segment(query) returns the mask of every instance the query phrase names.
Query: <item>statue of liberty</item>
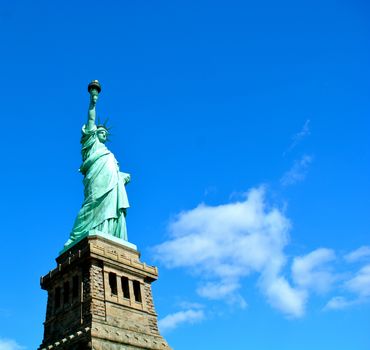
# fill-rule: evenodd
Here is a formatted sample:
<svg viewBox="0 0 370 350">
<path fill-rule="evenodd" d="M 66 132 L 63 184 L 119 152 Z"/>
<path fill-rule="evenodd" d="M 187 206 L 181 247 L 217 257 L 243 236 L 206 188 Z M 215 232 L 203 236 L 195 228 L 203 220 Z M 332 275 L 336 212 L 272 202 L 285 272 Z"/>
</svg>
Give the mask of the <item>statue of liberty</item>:
<svg viewBox="0 0 370 350">
<path fill-rule="evenodd" d="M 81 139 L 82 151 L 82 164 L 79 170 L 84 176 L 83 182 L 84 186 L 84 201 L 76 219 L 69 239 L 64 246 L 64 251 L 82 238 L 92 233 L 110 235 L 123 240 L 127 241 L 126 216 L 126 211 L 129 206 L 125 186 L 130 180 L 130 175 L 125 173 L 120 172 L 118 163 L 114 156 L 105 145 L 109 132 L 106 125 L 96 125 L 96 105 L 101 88 L 99 81 L 95 80 L 89 84 L 88 89 L 90 96 L 90 100 L 87 123 L 82 128 L 82 135 Z"/>
</svg>

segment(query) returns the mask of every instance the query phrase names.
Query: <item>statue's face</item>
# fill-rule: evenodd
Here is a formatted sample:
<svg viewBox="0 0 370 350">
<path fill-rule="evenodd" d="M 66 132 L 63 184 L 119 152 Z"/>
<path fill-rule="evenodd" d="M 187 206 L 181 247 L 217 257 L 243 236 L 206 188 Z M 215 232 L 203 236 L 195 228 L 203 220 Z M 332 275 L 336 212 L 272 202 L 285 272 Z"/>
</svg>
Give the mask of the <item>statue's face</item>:
<svg viewBox="0 0 370 350">
<path fill-rule="evenodd" d="M 105 143 L 107 140 L 107 131 L 103 129 L 98 129 L 97 134 L 97 136 L 100 142 Z"/>
</svg>

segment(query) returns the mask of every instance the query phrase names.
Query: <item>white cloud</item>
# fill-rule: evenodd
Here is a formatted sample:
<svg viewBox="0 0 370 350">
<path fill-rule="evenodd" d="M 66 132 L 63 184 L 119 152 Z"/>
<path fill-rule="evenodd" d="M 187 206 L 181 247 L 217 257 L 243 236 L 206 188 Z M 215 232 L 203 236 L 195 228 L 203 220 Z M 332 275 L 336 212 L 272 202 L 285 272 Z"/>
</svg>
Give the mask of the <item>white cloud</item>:
<svg viewBox="0 0 370 350">
<path fill-rule="evenodd" d="M 369 256 L 369 247 L 362 247 L 348 254 L 342 259 L 338 259 L 333 249 L 319 248 L 307 254 L 293 258 L 289 269 L 290 261 L 284 251 L 290 240 L 291 223 L 282 210 L 268 205 L 263 187 L 253 188 L 239 200 L 216 206 L 201 204 L 193 209 L 179 213 L 169 225 L 169 239 L 153 248 L 154 257 L 169 268 L 184 268 L 198 279 L 197 294 L 210 300 L 218 300 L 244 308 L 247 306 L 242 290 L 243 280 L 252 275 L 256 276 L 256 286 L 271 306 L 291 318 L 302 317 L 305 313 L 308 300 L 313 292 L 321 295 L 340 288 L 344 295 L 331 297 L 324 309 L 342 309 L 356 304 L 370 301 L 370 263 L 356 272 L 346 270 L 344 263 L 358 261 Z M 167 319 L 164 324 L 167 329 L 166 322 L 177 323 L 185 322 L 185 310 Z M 334 271 L 341 262 L 340 270 Z M 193 311 L 200 309 L 188 307 Z"/>
<path fill-rule="evenodd" d="M 336 259 L 334 251 L 330 249 L 320 248 L 304 256 L 296 257 L 293 262 L 292 267 L 292 276 L 295 283 L 297 285 L 301 288 L 313 290 L 319 293 L 324 293 L 329 290 L 336 279 L 329 266 L 328 263 Z"/>
<path fill-rule="evenodd" d="M 308 169 L 309 165 L 313 162 L 313 157 L 309 155 L 303 155 L 301 159 L 295 161 L 291 169 L 284 174 L 280 180 L 281 184 L 285 186 L 293 185 L 304 180 L 306 176 Z"/>
<path fill-rule="evenodd" d="M 276 277 L 265 279 L 263 277 L 262 282 L 265 288 L 263 288 L 266 295 L 270 304 L 277 309 L 285 314 L 290 317 L 297 318 L 303 316 L 305 311 L 305 306 L 308 296 L 306 291 L 297 289 L 292 287 L 284 277 L 274 276 Z"/>
<path fill-rule="evenodd" d="M 24 347 L 19 345 L 16 341 L 9 339 L 0 339 L 0 350 L 20 350 L 25 349 Z"/>
<path fill-rule="evenodd" d="M 168 267 L 185 267 L 200 278 L 201 284 L 197 291 L 201 296 L 211 299 L 222 299 L 228 302 L 235 302 L 244 308 L 246 303 L 239 293 L 241 283 L 241 279 L 253 273 L 258 273 L 260 281 L 258 285 L 271 304 L 288 315 L 297 317 L 303 315 L 306 297 L 305 293 L 294 289 L 280 274 L 286 262 L 285 256 L 283 251 L 289 240 L 290 222 L 278 208 L 269 208 L 265 201 L 265 192 L 263 188 L 254 188 L 246 194 L 244 200 L 217 206 L 209 206 L 202 204 L 194 209 L 180 213 L 170 225 L 170 238 L 165 242 L 153 248 L 157 259 L 161 261 Z"/>
<path fill-rule="evenodd" d="M 217 283 L 209 282 L 203 284 L 197 289 L 197 293 L 201 296 L 213 300 L 224 300 L 231 304 L 235 304 L 239 305 L 243 309 L 247 307 L 247 303 L 243 297 L 237 292 L 240 287 L 239 283 L 232 281 L 223 280 L 223 281 Z"/>
<path fill-rule="evenodd" d="M 343 292 L 349 292 L 351 296 L 349 299 L 349 297 L 337 296 L 330 299 L 326 305 L 324 309 L 331 310 L 339 310 L 348 308 L 355 305 L 366 303 L 370 302 L 370 263 L 361 268 L 355 273 L 350 274 L 353 275 L 345 281 L 342 286 Z M 356 261 L 358 256 L 359 257 L 363 255 L 355 253 L 363 251 L 361 247 L 359 249 L 347 255 L 346 258 L 351 257 L 347 260 L 350 262 Z M 354 260 L 351 259 L 354 257 Z"/>
<path fill-rule="evenodd" d="M 356 294 L 360 297 L 370 297 L 370 264 L 368 264 L 361 268 L 356 274 L 356 275 L 345 283 L 346 288 L 350 291 Z"/>
<path fill-rule="evenodd" d="M 370 247 L 368 246 L 363 246 L 351 252 L 344 257 L 346 261 L 351 263 L 360 261 L 370 257 Z"/>
<path fill-rule="evenodd" d="M 203 285 L 197 289 L 197 291 L 199 295 L 207 298 L 216 300 L 218 299 L 222 299 L 232 294 L 241 287 L 237 283 L 233 282 L 222 281 L 221 283 L 215 283 L 209 282 Z"/>
<path fill-rule="evenodd" d="M 346 298 L 341 296 L 332 297 L 326 305 L 324 309 L 329 310 L 341 310 L 349 307 L 354 305 L 358 303 L 357 301 L 349 300 Z"/>
<path fill-rule="evenodd" d="M 159 328 L 164 332 L 171 330 L 177 327 L 181 324 L 188 323 L 193 324 L 202 321 L 205 317 L 203 310 L 197 310 L 189 309 L 191 310 L 180 311 L 166 316 L 158 322 Z"/>
</svg>

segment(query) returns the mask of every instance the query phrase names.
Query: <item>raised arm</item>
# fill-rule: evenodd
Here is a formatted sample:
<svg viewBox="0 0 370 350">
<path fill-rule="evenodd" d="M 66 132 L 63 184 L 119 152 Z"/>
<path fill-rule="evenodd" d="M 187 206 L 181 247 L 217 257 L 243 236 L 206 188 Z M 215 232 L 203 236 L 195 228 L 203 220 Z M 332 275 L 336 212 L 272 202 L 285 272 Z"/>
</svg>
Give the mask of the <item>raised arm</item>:
<svg viewBox="0 0 370 350">
<path fill-rule="evenodd" d="M 88 86 L 88 91 L 90 95 L 90 102 L 88 112 L 88 117 L 87 121 L 86 126 L 87 131 L 91 130 L 95 127 L 96 123 L 95 121 L 96 119 L 96 105 L 101 88 L 100 84 L 97 80 L 93 80 Z"/>
<path fill-rule="evenodd" d="M 86 125 L 88 131 L 93 129 L 95 125 L 96 115 L 96 104 L 98 97 L 98 91 L 95 89 L 91 89 L 90 92 L 90 100 L 88 112 L 88 117 Z"/>
</svg>

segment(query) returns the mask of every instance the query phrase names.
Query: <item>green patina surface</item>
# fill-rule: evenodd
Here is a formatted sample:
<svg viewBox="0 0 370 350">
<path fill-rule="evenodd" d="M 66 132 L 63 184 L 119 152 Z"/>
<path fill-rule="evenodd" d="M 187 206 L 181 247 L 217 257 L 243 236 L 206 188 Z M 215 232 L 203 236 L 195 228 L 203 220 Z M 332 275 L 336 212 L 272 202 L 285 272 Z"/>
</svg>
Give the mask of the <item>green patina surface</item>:
<svg viewBox="0 0 370 350">
<path fill-rule="evenodd" d="M 90 101 L 87 122 L 82 128 L 81 146 L 82 160 L 80 171 L 84 176 L 83 182 L 84 186 L 84 201 L 73 226 L 70 237 L 64 246 L 63 252 L 92 232 L 122 240 L 127 241 L 126 215 L 129 204 L 125 187 L 130 180 L 130 175 L 120 171 L 118 163 L 112 152 L 105 145 L 109 133 L 108 128 L 104 125 L 96 125 L 96 105 L 101 88 L 97 80 L 89 84 Z"/>
</svg>

